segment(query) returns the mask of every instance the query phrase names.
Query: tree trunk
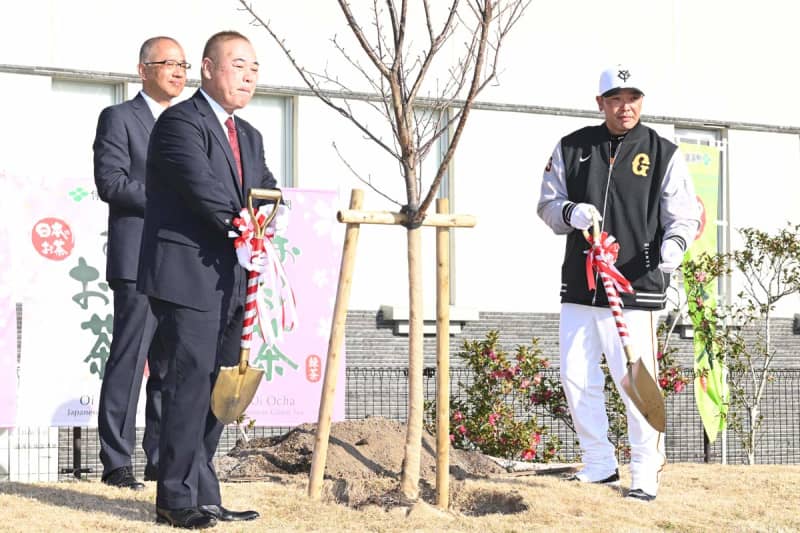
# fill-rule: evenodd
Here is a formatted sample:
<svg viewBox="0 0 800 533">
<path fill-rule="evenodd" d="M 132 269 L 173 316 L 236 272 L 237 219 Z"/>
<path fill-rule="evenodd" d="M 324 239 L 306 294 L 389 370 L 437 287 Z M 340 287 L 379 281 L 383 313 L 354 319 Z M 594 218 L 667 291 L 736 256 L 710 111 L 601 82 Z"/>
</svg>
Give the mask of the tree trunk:
<svg viewBox="0 0 800 533">
<path fill-rule="evenodd" d="M 424 361 L 423 338 L 422 262 L 421 239 L 422 227 L 407 230 L 409 290 L 409 349 L 407 430 L 400 490 L 409 499 L 418 499 L 422 432 L 423 422 L 423 367 Z"/>
<path fill-rule="evenodd" d="M 759 409 L 757 405 L 750 409 L 750 426 L 747 438 L 748 441 L 747 452 L 748 465 L 752 465 L 756 464 L 755 457 L 756 435 L 756 426 L 759 414 Z"/>
</svg>

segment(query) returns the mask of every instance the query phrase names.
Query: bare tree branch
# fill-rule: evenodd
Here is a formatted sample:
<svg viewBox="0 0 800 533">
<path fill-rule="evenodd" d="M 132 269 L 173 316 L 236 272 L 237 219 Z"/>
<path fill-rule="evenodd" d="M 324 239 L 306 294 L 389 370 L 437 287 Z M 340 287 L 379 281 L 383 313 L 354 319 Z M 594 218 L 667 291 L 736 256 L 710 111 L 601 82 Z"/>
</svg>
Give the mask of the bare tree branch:
<svg viewBox="0 0 800 533">
<path fill-rule="evenodd" d="M 401 202 L 398 202 L 384 193 L 372 184 L 371 175 L 369 179 L 366 179 L 361 176 L 342 155 L 337 146 L 335 142 L 333 142 L 332 145 L 337 155 L 340 159 L 347 167 L 355 177 L 366 185 L 375 192 L 391 202 L 399 206 Z"/>
<path fill-rule="evenodd" d="M 350 121 L 371 140 L 392 155 L 406 181 L 406 199 L 409 212 L 420 221 L 434 198 L 459 142 L 470 110 L 478 94 L 496 80 L 501 43 L 532 0 L 451 0 L 444 19 L 437 31 L 430 0 L 421 0 L 428 43 L 411 62 L 406 59 L 412 45 L 406 43 L 409 0 L 383 0 L 386 6 L 381 10 L 380 0 L 372 0 L 372 23 L 376 38 L 373 47 L 355 17 L 349 0 L 337 0 L 348 25 L 378 75 L 374 75 L 334 38 L 333 43 L 337 50 L 381 98 L 370 102 L 369 107 L 390 123 L 393 139 L 391 145 L 372 131 L 364 121 L 356 117 L 345 96 L 342 103 L 335 102 L 322 88 L 323 83 L 335 86 L 345 92 L 353 92 L 330 73 L 316 74 L 300 67 L 283 40 L 279 39 L 266 22 L 259 18 L 246 0 L 239 1 L 261 26 L 265 27 L 315 95 Z M 425 110 L 419 113 L 417 100 L 434 58 L 458 27 L 464 27 L 469 36 L 459 57 L 448 70 L 449 74 L 440 87 L 438 81 L 434 96 L 423 105 Z M 451 127 L 452 133 L 435 176 L 422 200 L 421 163 Z M 383 17 L 388 21 L 389 28 L 384 32 Z M 465 15 L 474 22 L 466 22 Z M 462 101 L 458 100 L 466 88 Z M 449 112 L 458 102 L 458 108 Z"/>
<path fill-rule="evenodd" d="M 346 0 L 337 0 L 340 6 L 350 28 L 361 46 L 362 49 L 370 59 L 381 74 L 385 77 L 390 77 L 388 68 L 377 55 L 367 40 L 361 28 L 355 19 Z"/>
<path fill-rule="evenodd" d="M 428 71 L 433 59 L 443 44 L 452 33 L 453 29 L 453 22 L 457 12 L 459 0 L 454 0 L 450 7 L 449 14 L 440 33 L 434 37 L 433 32 L 428 0 L 423 0 L 424 7 L 430 43 L 430 47 L 423 60 L 416 78 L 413 83 L 408 97 L 409 101 L 413 102 L 417 94 Z"/>
<path fill-rule="evenodd" d="M 251 4 L 246 0 L 239 0 L 245 10 L 253 16 L 255 22 L 266 29 L 269 34 L 281 49 L 292 65 L 312 92 L 322 101 L 327 105 L 338 112 L 350 121 L 369 138 L 396 159 L 400 159 L 400 155 L 375 135 L 363 124 L 344 108 L 338 105 L 322 91 L 318 83 L 309 77 L 306 70 L 299 65 L 291 52 L 286 45 L 284 40 L 278 37 L 269 24 L 258 16 L 253 10 Z"/>
<path fill-rule="evenodd" d="M 502 41 L 522 15 L 530 0 L 512 2 L 511 8 L 501 9 L 498 14 L 507 14 L 508 17 L 498 30 L 498 36 L 496 42 L 492 44 L 495 52 L 491 62 L 491 71 L 481 82 L 483 65 L 486 58 L 486 50 L 492 23 L 495 15 L 493 11 L 500 2 L 489 0 L 475 0 L 473 8 L 475 14 L 479 16 L 479 30 L 472 35 L 479 35 L 478 41 L 479 45 L 474 60 L 472 82 L 468 93 L 463 104 L 455 131 L 435 177 L 426 195 L 419 208 L 420 213 L 424 215 L 434 198 L 455 151 L 462 134 L 471 107 L 477 96 L 496 75 L 498 55 Z"/>
<path fill-rule="evenodd" d="M 445 171 L 449 164 L 462 133 L 473 101 L 485 84 L 481 84 L 481 69 L 485 60 L 486 48 L 486 42 L 492 17 L 492 10 L 494 5 L 490 0 L 486 0 L 483 11 L 477 6 L 477 12 L 481 14 L 479 46 L 476 55 L 471 86 L 465 102 L 461 116 L 452 139 L 429 190 L 419 209 L 423 216 L 435 196 Z"/>
</svg>

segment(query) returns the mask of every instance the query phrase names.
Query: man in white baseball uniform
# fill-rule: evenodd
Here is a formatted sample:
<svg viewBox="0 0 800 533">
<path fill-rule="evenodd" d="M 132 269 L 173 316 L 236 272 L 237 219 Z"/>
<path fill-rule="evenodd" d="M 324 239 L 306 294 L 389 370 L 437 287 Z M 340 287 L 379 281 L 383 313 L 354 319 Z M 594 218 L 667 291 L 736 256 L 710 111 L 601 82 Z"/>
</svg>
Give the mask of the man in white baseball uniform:
<svg viewBox="0 0 800 533">
<path fill-rule="evenodd" d="M 614 448 L 609 439 L 601 359 L 603 355 L 626 408 L 631 455 L 631 488 L 625 496 L 642 501 L 653 501 L 658 493 L 660 473 L 665 463 L 664 436 L 650 426 L 619 385 L 626 372 L 626 358 L 602 283 L 590 291 L 586 271 L 586 251 L 590 248 L 581 231 L 590 228 L 594 217 L 600 221 L 601 230 L 617 238 L 620 250 L 615 267 L 631 283 L 634 292 L 620 294 L 632 347 L 653 377 L 657 376 L 657 311 L 664 309 L 671 273 L 680 266 L 683 256 L 698 232 L 700 212 L 685 160 L 677 146 L 639 122 L 645 90 L 637 71 L 618 65 L 602 71 L 596 103 L 606 119 L 602 124 L 582 128 L 561 139 L 545 168 L 537 213 L 556 234 L 566 234 L 566 248 L 562 267 L 560 329 L 560 375 L 581 448 L 584 468 L 571 478 L 577 482 L 619 484 L 619 472 Z"/>
</svg>

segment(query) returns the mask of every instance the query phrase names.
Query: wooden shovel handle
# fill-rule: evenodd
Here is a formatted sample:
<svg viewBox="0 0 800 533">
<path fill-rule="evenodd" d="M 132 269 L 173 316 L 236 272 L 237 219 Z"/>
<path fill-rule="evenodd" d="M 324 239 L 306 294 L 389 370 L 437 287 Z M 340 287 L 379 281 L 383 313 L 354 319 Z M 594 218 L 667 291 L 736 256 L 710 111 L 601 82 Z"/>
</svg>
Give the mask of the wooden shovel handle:
<svg viewBox="0 0 800 533">
<path fill-rule="evenodd" d="M 270 189 L 250 188 L 248 196 L 248 210 L 255 229 L 256 237 L 263 237 L 265 229 L 276 215 L 282 196 L 282 192 L 278 189 Z M 274 200 L 273 208 L 262 225 L 258 224 L 253 207 L 253 199 L 259 199 Z"/>
<path fill-rule="evenodd" d="M 598 243 L 601 235 L 598 217 L 595 212 L 592 212 L 592 235 L 595 243 Z M 587 241 L 589 240 L 589 234 L 588 230 L 583 230 L 583 234 Z"/>
</svg>

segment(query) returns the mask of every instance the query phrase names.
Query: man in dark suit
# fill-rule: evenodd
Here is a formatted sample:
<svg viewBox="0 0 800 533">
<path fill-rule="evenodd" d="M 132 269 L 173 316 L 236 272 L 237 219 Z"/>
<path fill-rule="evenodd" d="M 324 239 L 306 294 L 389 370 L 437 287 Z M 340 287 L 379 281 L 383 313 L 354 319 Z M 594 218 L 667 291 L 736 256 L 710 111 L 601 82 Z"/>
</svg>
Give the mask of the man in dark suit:
<svg viewBox="0 0 800 533">
<path fill-rule="evenodd" d="M 145 486 L 133 476 L 132 455 L 135 447 L 136 411 L 146 359 L 149 369 L 147 387 L 145 431 L 142 443 L 147 460 L 145 471 L 145 480 L 156 480 L 159 461 L 158 447 L 161 412 L 161 376 L 164 365 L 159 365 L 159 342 L 155 340 L 156 322 L 147 297 L 136 291 L 138 259 L 145 209 L 145 163 L 149 136 L 156 119 L 185 86 L 187 65 L 183 50 L 177 41 L 168 37 L 154 37 L 145 41 L 140 50 L 138 69 L 143 88 L 132 100 L 104 109 L 100 115 L 94 145 L 94 170 L 96 186 L 101 199 L 109 204 L 107 259 L 106 277 L 114 293 L 113 339 L 102 382 L 98 414 L 100 457 L 103 464 L 102 481 L 109 485 L 139 490 Z"/>
<path fill-rule="evenodd" d="M 245 36 L 235 32 L 220 32 L 210 38 L 203 51 L 201 88 L 188 100 L 166 110 L 152 131 L 147 162 L 147 201 L 138 280 L 139 289 L 149 296 L 169 363 L 163 391 L 163 416 L 156 507 L 157 521 L 185 528 L 211 527 L 220 521 L 251 520 L 260 516 L 254 511 L 236 512 L 223 508 L 213 458 L 223 427 L 210 410 L 210 394 L 220 367 L 238 364 L 247 274 L 238 263 L 230 233 L 232 220 L 245 205 L 245 191 L 254 188 L 275 188 L 276 181 L 265 163 L 262 135 L 248 123 L 232 114 L 249 103 L 255 91 L 259 66 L 252 46 Z"/>
</svg>

